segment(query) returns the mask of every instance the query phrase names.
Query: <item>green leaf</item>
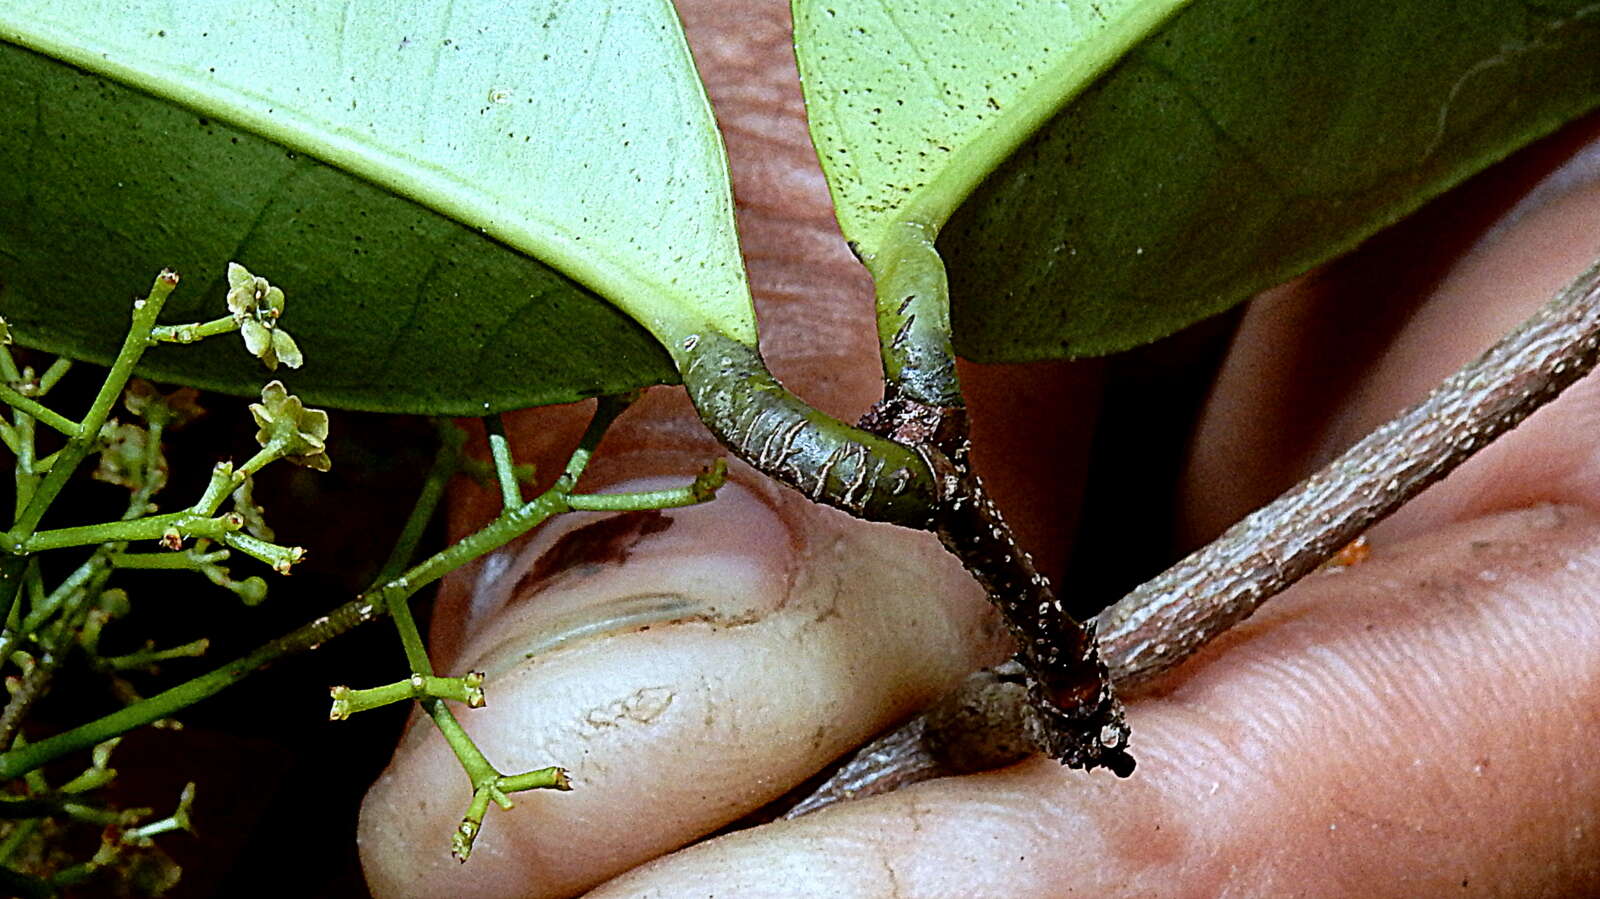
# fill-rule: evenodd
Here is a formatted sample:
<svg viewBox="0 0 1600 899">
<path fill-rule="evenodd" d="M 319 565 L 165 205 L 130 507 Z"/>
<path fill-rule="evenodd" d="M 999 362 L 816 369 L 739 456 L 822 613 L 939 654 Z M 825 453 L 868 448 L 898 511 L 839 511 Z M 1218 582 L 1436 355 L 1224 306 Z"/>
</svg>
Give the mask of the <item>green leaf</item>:
<svg viewBox="0 0 1600 899">
<path fill-rule="evenodd" d="M 1495 161 L 1600 103 L 1600 8 L 1566 0 L 1534 7 L 1483 0 L 1468 3 L 1197 0 L 1193 3 L 969 4 L 955 0 L 797 0 L 797 42 L 817 144 L 847 232 L 865 256 L 895 250 L 896 221 L 940 230 L 936 247 L 948 266 L 954 339 L 961 354 L 983 361 L 1021 361 L 1113 352 L 1158 338 L 1337 255 Z"/>
<path fill-rule="evenodd" d="M 895 225 L 908 222 L 937 229 L 982 179 L 1075 93 L 1187 0 L 1107 0 L 1093 4 L 1040 0 L 976 3 L 969 0 L 794 0 L 795 43 L 811 130 L 845 235 L 863 257 L 872 257 L 897 241 Z"/>
<path fill-rule="evenodd" d="M 159 0 L 5 0 L 0 7 L 0 307 L 21 343 L 104 362 L 116 351 L 134 291 L 164 264 L 190 278 L 168 303 L 168 322 L 225 315 L 226 265 L 235 259 L 287 291 L 284 324 L 304 351 L 305 367 L 291 376 L 295 391 L 318 404 L 377 410 L 462 414 L 556 402 L 677 379 L 669 347 L 706 330 L 753 343 L 755 326 L 735 237 L 723 149 L 675 15 L 667 0 L 623 4 L 433 0 L 417 3 L 220 0 L 176 6 Z M 256 391 L 266 373 L 231 339 L 155 349 L 146 356 L 148 376 L 243 393 Z"/>
<path fill-rule="evenodd" d="M 1178 5 L 1181 0 L 1109 0 L 1091 5 L 1032 0 L 977 4 L 953 0 L 793 0 L 796 52 L 814 140 L 845 237 L 875 280 L 878 331 L 885 372 L 894 393 L 933 406 L 959 405 L 946 271 L 933 240 L 951 213 L 989 171 L 1046 121 L 1059 106 Z"/>
</svg>

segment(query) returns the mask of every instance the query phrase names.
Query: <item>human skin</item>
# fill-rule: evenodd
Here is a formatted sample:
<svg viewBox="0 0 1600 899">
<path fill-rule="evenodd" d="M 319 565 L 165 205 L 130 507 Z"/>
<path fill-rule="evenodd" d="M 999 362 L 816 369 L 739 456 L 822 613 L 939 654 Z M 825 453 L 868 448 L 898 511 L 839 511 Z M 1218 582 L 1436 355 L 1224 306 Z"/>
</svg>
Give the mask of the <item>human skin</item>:
<svg viewBox="0 0 1600 899">
<path fill-rule="evenodd" d="M 1509 895 L 1600 894 L 1600 576 L 1600 382 L 1589 378 L 1374 530 L 1368 562 L 1308 578 L 1127 704 L 1138 770 L 1127 780 L 1032 760 L 998 772 L 947 779 L 698 843 L 702 837 L 777 797 L 834 757 L 943 693 L 966 672 L 1006 651 L 982 594 L 930 536 L 852 520 L 734 466 L 731 486 L 713 504 L 561 542 L 597 518 L 571 516 L 445 585 L 434 617 L 433 658 L 444 673 L 487 669 L 489 707 L 460 714 L 487 756 L 506 772 L 560 763 L 572 771 L 574 792 L 519 794 L 514 811 L 492 809 L 467 865 L 449 858 L 449 835 L 466 806 L 470 788 L 435 731 L 413 725 L 361 810 L 360 837 L 364 870 L 376 896 L 563 896 L 845 896 Z M 1584 176 L 1515 211 L 1516 200 L 1600 131 L 1591 121 L 1517 159 L 1347 259 L 1252 302 L 1200 420 L 1176 508 L 1184 547 L 1201 543 L 1412 401 L 1526 315 L 1600 253 L 1600 178 Z M 811 403 L 851 420 L 880 395 L 869 283 L 840 240 L 805 131 L 783 4 L 720 0 L 681 7 L 728 144 L 744 246 L 772 369 Z M 1039 426 L 1093 420 L 1098 367 L 1092 362 L 1031 371 L 967 367 L 981 467 L 1046 569 L 1058 568 L 1075 523 L 1088 428 Z M 720 451 L 676 390 L 653 390 L 608 436 L 584 486 L 595 490 L 652 477 L 690 475 Z M 582 427 L 586 409 L 551 409 L 514 419 L 519 456 L 556 470 Z M 456 495 L 451 526 L 459 534 L 493 514 L 497 497 L 469 486 Z M 569 550 L 519 591 L 512 588 L 555 545 Z"/>
</svg>

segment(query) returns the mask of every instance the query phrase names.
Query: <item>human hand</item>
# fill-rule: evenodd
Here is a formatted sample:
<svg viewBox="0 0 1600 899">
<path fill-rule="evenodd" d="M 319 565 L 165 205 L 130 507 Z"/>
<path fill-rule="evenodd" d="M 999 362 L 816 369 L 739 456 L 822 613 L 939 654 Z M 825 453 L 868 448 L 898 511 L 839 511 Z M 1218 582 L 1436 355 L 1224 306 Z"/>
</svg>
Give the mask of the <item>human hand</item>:
<svg viewBox="0 0 1600 899">
<path fill-rule="evenodd" d="M 567 895 L 628 871 L 601 895 L 1054 896 L 1090 889 L 1107 894 L 1587 894 L 1600 890 L 1600 770 L 1589 763 L 1600 727 L 1600 457 L 1589 438 L 1600 415 L 1600 385 L 1590 378 L 1373 531 L 1371 560 L 1337 574 L 1309 577 L 1127 706 L 1139 768 L 1127 782 L 1036 759 L 999 772 L 938 781 L 674 851 L 775 798 L 842 752 L 940 695 L 972 668 L 1003 656 L 1004 640 L 978 589 L 930 536 L 859 522 L 769 484 L 740 466 L 716 503 L 608 525 L 571 515 L 446 586 L 435 615 L 434 656 L 442 671 L 488 670 L 489 707 L 463 716 L 480 747 L 504 770 L 567 765 L 575 793 L 522 795 L 514 812 L 490 815 L 467 866 L 450 859 L 448 836 L 466 805 L 469 788 L 439 737 L 415 726 L 362 809 L 362 858 L 376 895 Z M 1600 252 L 1600 185 L 1579 183 L 1486 238 L 1507 197 L 1553 165 L 1549 147 L 1329 269 L 1253 303 L 1202 417 L 1178 507 L 1189 546 L 1209 538 L 1413 400 L 1513 325 Z M 687 5 L 683 12 L 728 141 L 745 244 L 772 368 L 812 403 L 850 421 L 876 399 L 880 385 L 868 283 L 838 238 L 804 130 L 783 8 L 723 0 Z M 1004 370 L 966 370 L 981 467 L 1026 543 L 1063 548 L 1073 527 L 1097 368 L 1093 364 L 1052 367 L 1021 382 Z M 694 471 L 719 452 L 676 391 L 655 391 L 609 435 L 585 488 Z M 521 455 L 552 469 L 575 440 L 582 412 L 555 408 L 517 420 Z M 457 532 L 492 513 L 495 496 L 463 493 L 453 512 Z"/>
</svg>

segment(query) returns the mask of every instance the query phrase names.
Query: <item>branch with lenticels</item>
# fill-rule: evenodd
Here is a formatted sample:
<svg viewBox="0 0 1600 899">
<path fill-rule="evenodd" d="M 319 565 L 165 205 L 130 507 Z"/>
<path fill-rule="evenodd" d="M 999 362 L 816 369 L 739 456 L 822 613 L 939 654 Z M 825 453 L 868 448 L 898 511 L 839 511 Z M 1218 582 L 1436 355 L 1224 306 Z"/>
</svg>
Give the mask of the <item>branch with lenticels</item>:
<svg viewBox="0 0 1600 899">
<path fill-rule="evenodd" d="M 1252 614 L 1264 602 L 1308 574 L 1344 546 L 1590 372 L 1600 357 L 1600 265 L 1598 261 L 1531 317 L 1478 358 L 1448 378 L 1425 399 L 1368 435 L 1331 463 L 1101 613 L 1095 620 L 1102 657 L 1118 690 L 1128 691 L 1178 665 L 1202 646 Z M 892 733 L 860 749 L 829 780 L 785 814 L 793 818 L 845 799 L 882 793 L 922 780 L 1002 766 L 1031 754 L 1034 728 L 1019 667 L 1011 662 L 976 673 L 942 702 Z"/>
</svg>

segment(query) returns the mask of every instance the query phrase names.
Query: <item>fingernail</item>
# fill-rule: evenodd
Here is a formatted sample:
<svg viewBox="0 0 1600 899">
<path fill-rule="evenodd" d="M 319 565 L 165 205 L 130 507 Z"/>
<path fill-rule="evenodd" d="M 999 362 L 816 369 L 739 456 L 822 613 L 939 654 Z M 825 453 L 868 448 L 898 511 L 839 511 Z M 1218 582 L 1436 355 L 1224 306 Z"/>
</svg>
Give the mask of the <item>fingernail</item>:
<svg viewBox="0 0 1600 899">
<path fill-rule="evenodd" d="M 742 483 L 730 480 L 711 503 L 681 509 L 618 513 L 569 513 L 542 527 L 524 546 L 505 549 L 481 562 L 468 609 L 461 667 L 484 671 L 491 678 L 526 662 L 598 636 L 690 621 L 728 627 L 762 619 L 786 599 L 795 558 L 794 537 L 775 505 Z M 616 483 L 603 493 L 655 490 L 680 484 L 683 478 L 651 477 Z"/>
</svg>

